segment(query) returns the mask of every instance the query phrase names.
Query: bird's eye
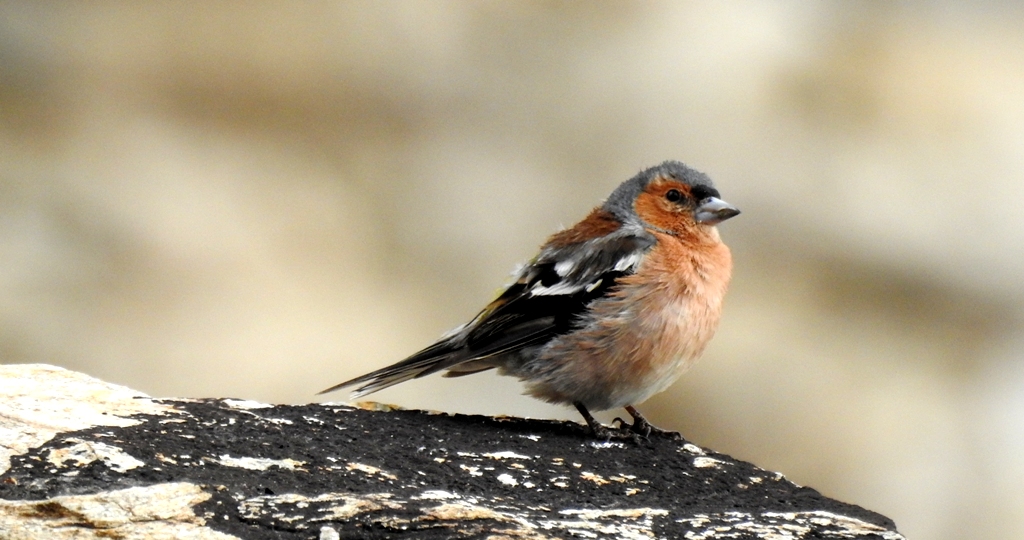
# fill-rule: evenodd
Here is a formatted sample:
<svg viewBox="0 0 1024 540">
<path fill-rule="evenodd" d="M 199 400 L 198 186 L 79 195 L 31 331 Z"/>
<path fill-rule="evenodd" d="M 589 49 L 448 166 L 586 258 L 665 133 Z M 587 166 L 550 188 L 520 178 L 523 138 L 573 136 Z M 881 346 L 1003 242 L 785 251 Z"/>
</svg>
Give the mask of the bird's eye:
<svg viewBox="0 0 1024 540">
<path fill-rule="evenodd" d="M 666 192 L 665 197 L 669 202 L 679 202 L 683 197 L 681 192 L 675 189 L 671 189 Z"/>
</svg>

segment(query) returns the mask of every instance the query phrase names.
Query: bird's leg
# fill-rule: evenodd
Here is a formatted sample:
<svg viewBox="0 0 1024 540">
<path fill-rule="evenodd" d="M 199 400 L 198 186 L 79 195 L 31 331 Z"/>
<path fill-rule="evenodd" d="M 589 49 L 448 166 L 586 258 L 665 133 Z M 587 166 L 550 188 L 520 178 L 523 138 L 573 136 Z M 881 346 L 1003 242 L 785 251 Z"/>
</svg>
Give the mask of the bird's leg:
<svg viewBox="0 0 1024 540">
<path fill-rule="evenodd" d="M 629 430 L 646 438 L 652 433 L 660 436 L 667 436 L 674 439 L 682 439 L 681 435 L 677 432 L 658 428 L 649 423 L 639 411 L 631 405 L 625 405 L 625 410 L 633 417 L 634 421 Z"/>
<path fill-rule="evenodd" d="M 610 439 L 614 436 L 611 430 L 610 430 L 595 419 L 581 402 L 573 402 L 574 405 L 587 423 L 592 433 L 596 438 Z"/>
<path fill-rule="evenodd" d="M 574 401 L 574 405 L 586 421 L 590 429 L 591 433 L 594 437 L 608 441 L 613 439 L 624 440 L 630 440 L 639 445 L 646 437 L 628 429 L 618 428 L 613 430 L 603 425 L 593 417 L 582 403 Z M 620 419 L 617 420 L 624 426 L 629 425 Z"/>
</svg>

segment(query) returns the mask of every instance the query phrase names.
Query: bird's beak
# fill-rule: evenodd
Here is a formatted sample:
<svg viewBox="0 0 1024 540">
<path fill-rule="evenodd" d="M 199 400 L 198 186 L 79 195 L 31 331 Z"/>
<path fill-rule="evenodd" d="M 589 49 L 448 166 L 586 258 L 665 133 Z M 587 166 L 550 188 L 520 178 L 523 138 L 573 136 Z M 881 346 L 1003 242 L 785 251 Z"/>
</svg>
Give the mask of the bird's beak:
<svg viewBox="0 0 1024 540">
<path fill-rule="evenodd" d="M 694 217 L 697 222 L 707 225 L 714 225 L 720 222 L 735 216 L 741 212 L 738 209 L 726 202 L 715 197 L 710 197 L 701 201 L 695 211 Z"/>
</svg>

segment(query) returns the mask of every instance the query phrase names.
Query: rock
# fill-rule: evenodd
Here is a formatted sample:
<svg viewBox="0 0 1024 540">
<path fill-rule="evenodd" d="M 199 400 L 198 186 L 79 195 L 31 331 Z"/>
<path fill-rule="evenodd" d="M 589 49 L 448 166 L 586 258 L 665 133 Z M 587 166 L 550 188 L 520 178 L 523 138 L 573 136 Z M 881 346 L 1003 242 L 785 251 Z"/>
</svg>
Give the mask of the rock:
<svg viewBox="0 0 1024 540">
<path fill-rule="evenodd" d="M 58 368 L 36 365 L 0 367 L 0 473 L 0 539 L 169 538 L 211 539 L 470 538 L 642 538 L 903 539 L 889 519 L 859 507 L 829 499 L 782 476 L 680 440 L 653 436 L 647 441 L 598 441 L 575 423 L 432 413 L 372 405 L 326 404 L 275 406 L 233 399 L 152 399 L 131 390 Z"/>
</svg>

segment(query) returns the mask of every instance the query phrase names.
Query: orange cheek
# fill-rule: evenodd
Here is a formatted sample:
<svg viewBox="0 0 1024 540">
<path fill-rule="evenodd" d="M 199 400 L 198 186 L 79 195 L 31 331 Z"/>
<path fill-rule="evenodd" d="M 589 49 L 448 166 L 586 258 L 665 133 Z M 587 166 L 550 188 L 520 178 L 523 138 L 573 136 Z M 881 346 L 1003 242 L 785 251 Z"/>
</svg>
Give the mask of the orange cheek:
<svg viewBox="0 0 1024 540">
<path fill-rule="evenodd" d="M 667 230 L 676 231 L 686 226 L 687 210 L 673 210 L 672 205 L 661 197 L 645 192 L 638 196 L 634 205 L 637 215 L 646 222 L 656 227 Z"/>
</svg>

